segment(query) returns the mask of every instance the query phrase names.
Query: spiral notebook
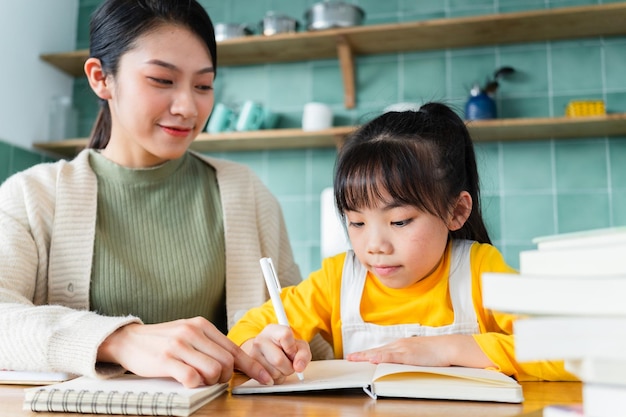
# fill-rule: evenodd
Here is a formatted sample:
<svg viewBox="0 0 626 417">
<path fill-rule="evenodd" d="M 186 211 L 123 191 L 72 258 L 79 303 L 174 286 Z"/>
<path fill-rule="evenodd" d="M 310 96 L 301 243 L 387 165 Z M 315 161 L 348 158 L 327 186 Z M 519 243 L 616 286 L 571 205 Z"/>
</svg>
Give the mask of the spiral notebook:
<svg viewBox="0 0 626 417">
<path fill-rule="evenodd" d="M 69 412 L 101 414 L 188 416 L 201 407 L 224 393 L 229 384 L 225 383 L 195 388 L 186 388 L 175 380 L 168 378 L 145 378 L 130 374 L 126 374 L 119 377 L 108 379 L 97 379 L 86 377 L 81 377 L 68 381 L 43 387 L 25 389 L 25 396 L 23 406 L 24 410 L 50 412 Z"/>
</svg>

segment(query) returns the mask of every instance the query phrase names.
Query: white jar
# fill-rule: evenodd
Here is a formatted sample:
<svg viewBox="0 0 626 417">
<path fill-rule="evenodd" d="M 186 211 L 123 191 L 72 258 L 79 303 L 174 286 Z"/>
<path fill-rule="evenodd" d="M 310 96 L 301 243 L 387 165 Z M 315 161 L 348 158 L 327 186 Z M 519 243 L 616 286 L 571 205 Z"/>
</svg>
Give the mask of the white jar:
<svg viewBox="0 0 626 417">
<path fill-rule="evenodd" d="M 333 123 L 333 115 L 332 110 L 328 105 L 321 103 L 311 102 L 305 104 L 303 112 L 302 123 L 302 129 L 305 131 L 314 131 L 328 129 L 332 127 Z"/>
</svg>

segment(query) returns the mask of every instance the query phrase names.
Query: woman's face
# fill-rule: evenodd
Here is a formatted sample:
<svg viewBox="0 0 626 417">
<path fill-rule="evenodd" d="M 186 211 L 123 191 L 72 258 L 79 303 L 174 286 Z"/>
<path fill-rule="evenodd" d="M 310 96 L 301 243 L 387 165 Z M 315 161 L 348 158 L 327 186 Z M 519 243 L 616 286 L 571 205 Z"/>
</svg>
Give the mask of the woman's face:
<svg viewBox="0 0 626 417">
<path fill-rule="evenodd" d="M 214 70 L 208 49 L 200 38 L 184 27 L 166 24 L 137 38 L 134 47 L 120 57 L 118 71 L 115 77 L 108 76 L 106 80 L 110 95 L 108 101 L 112 119 L 111 137 L 108 145 L 102 152 L 108 158 L 121 165 L 131 167 L 150 167 L 181 157 L 205 125 L 214 104 Z"/>
</svg>

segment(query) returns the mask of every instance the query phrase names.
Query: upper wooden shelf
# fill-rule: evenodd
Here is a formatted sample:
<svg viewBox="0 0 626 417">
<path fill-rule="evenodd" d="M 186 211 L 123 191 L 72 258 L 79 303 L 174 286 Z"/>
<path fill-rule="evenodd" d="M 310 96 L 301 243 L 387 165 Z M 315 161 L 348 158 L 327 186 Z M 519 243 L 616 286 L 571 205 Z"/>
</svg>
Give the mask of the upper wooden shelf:
<svg viewBox="0 0 626 417">
<path fill-rule="evenodd" d="M 626 136 L 626 114 L 613 114 L 604 116 L 581 117 L 500 119 L 466 122 L 474 142 L 527 140 L 616 136 Z M 299 129 L 284 129 L 214 134 L 201 133 L 191 145 L 191 149 L 201 152 L 210 152 L 302 148 L 334 147 L 341 144 L 347 135 L 354 130 L 354 126 L 343 126 L 315 132 L 306 132 Z M 69 140 L 34 144 L 35 148 L 64 157 L 72 157 L 87 145 L 87 139 L 71 139 Z"/>
<path fill-rule="evenodd" d="M 314 60 L 332 58 L 339 59 L 344 84 L 345 104 L 349 109 L 355 106 L 354 65 L 353 56 L 414 51 L 567 39 L 600 36 L 626 35 L 626 2 L 486 15 L 390 24 L 357 26 L 353 27 L 267 36 L 259 35 L 237 38 L 217 43 L 219 65 L 230 66 Z M 82 76 L 84 63 L 88 55 L 88 49 L 79 51 L 45 54 L 40 58 L 73 76 Z"/>
<path fill-rule="evenodd" d="M 354 56 L 450 48 L 455 48 L 604 36 L 626 35 L 626 2 L 616 3 L 477 16 L 391 24 L 358 26 L 354 27 L 268 36 L 257 35 L 228 40 L 218 43 L 218 57 L 220 65 L 231 66 L 337 58 L 340 63 L 344 83 L 345 103 L 348 108 L 355 107 Z M 626 114 L 615 114 L 600 117 L 503 119 L 469 122 L 468 126 L 475 141 L 518 140 L 589 137 L 626 135 Z M 204 152 L 232 150 L 255 150 L 285 148 L 330 147 L 339 144 L 354 127 L 335 128 L 319 132 L 304 132 L 298 129 L 229 133 L 215 135 L 201 134 L 192 145 L 192 149 Z M 82 76 L 84 62 L 89 54 L 87 50 L 42 55 L 42 59 L 73 76 Z M 64 141 L 36 144 L 36 148 L 64 156 L 73 156 L 87 144 L 85 138 Z"/>
<path fill-rule="evenodd" d="M 218 43 L 219 65 L 230 66 L 337 58 L 338 54 L 337 47 L 338 39 L 342 38 L 348 43 L 354 55 L 367 55 L 400 52 L 541 41 L 601 36 L 613 36 L 626 34 L 626 2 L 476 16 L 390 24 L 357 26 L 353 27 L 268 36 L 256 35 L 227 40 Z M 83 63 L 88 56 L 88 49 L 79 51 L 45 54 L 41 58 L 73 76 L 83 76 Z"/>
</svg>

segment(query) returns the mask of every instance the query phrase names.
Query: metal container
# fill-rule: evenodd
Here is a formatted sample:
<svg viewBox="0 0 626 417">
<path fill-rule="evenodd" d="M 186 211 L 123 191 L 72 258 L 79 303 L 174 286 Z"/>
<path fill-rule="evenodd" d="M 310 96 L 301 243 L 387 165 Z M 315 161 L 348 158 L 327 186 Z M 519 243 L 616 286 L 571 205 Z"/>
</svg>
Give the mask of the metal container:
<svg viewBox="0 0 626 417">
<path fill-rule="evenodd" d="M 260 32 L 264 35 L 269 36 L 281 33 L 292 33 L 297 31 L 300 23 L 295 19 L 288 16 L 276 14 L 273 12 L 267 12 L 265 16 L 259 25 L 260 27 Z"/>
<path fill-rule="evenodd" d="M 327 0 L 323 2 L 314 4 L 305 14 L 306 25 L 308 30 L 320 30 L 332 28 L 353 26 L 360 25 L 363 21 L 365 17 L 365 12 L 359 7 L 355 5 L 338 1 L 333 1 Z"/>
<path fill-rule="evenodd" d="M 218 23 L 214 25 L 215 34 L 215 38 L 217 42 L 240 37 L 246 36 L 252 34 L 252 30 L 245 24 L 231 23 Z"/>
</svg>

